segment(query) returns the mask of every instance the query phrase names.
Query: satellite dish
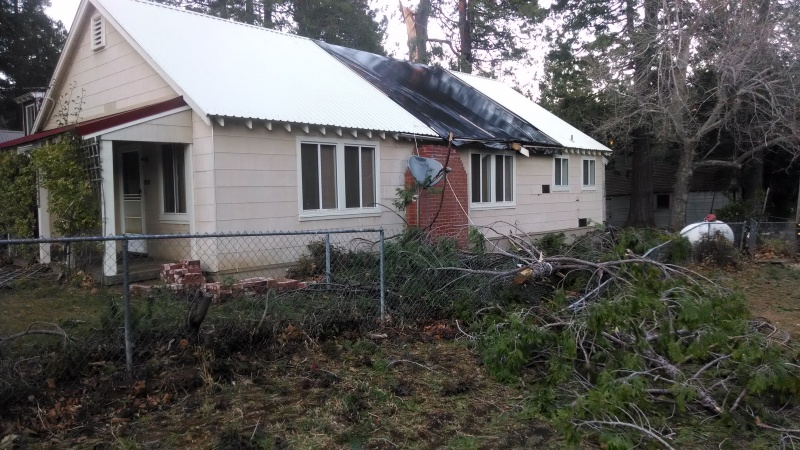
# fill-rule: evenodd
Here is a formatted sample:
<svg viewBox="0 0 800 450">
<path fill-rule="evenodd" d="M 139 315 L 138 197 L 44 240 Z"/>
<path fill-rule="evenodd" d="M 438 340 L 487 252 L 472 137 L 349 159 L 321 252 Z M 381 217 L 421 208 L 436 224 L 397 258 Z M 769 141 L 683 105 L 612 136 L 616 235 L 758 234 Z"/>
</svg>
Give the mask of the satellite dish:
<svg viewBox="0 0 800 450">
<path fill-rule="evenodd" d="M 437 184 L 443 178 L 445 171 L 442 164 L 434 159 L 417 156 L 411 156 L 408 161 L 408 167 L 412 176 L 414 177 L 417 182 L 425 188 Z"/>
</svg>

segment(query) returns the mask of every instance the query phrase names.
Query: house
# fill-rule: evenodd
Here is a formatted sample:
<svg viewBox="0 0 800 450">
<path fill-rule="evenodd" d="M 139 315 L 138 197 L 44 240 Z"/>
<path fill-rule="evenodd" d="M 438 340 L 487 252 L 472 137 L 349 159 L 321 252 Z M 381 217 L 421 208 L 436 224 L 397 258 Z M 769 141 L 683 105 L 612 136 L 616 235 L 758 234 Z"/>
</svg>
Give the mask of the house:
<svg viewBox="0 0 800 450">
<path fill-rule="evenodd" d="M 685 224 L 694 223 L 703 221 L 706 215 L 727 205 L 731 200 L 735 199 L 739 189 L 737 183 L 730 181 L 735 178 L 730 169 L 714 167 L 701 167 L 696 170 L 690 182 Z M 606 171 L 606 223 L 613 226 L 624 226 L 627 220 L 630 206 L 630 168 L 613 168 L 609 166 Z M 658 228 L 668 229 L 673 187 L 675 183 L 676 167 L 666 164 L 654 165 L 652 176 L 654 192 L 653 196 L 654 220 Z"/>
<path fill-rule="evenodd" d="M 580 231 L 604 219 L 604 156 L 611 151 L 499 82 L 320 43 L 309 39 L 139 0 L 83 0 L 30 135 L 2 144 L 0 148 L 34 146 L 70 129 L 82 137 L 87 156 L 99 175 L 104 235 L 231 232 L 259 230 L 304 230 L 372 227 L 399 230 L 406 224 L 391 206 L 398 190 L 408 183 L 407 162 L 411 155 L 434 157 L 451 167 L 440 193 L 423 192 L 420 223 L 427 227 L 435 216 L 437 233 L 463 237 L 467 226 L 484 226 L 501 220 L 527 232 Z M 133 243 L 131 250 L 156 257 L 201 259 L 205 271 L 224 271 L 259 259 L 258 251 L 187 240 L 182 248 L 160 246 L 158 241 Z M 59 127 L 59 105 L 72 98 L 79 120 Z M 116 274 L 118 245 L 110 242 L 105 246 L 105 274 Z M 46 237 L 50 231 L 46 192 L 40 192 L 40 230 Z M 406 214 L 413 224 L 416 204 Z"/>
<path fill-rule="evenodd" d="M 24 135 L 28 135 L 32 133 L 34 123 L 37 115 L 42 105 L 46 93 L 42 91 L 31 91 L 15 98 L 14 101 L 22 108 L 23 128 Z"/>
<path fill-rule="evenodd" d="M 23 131 L 0 129 L 0 144 L 8 141 L 15 140 L 26 135 Z"/>
</svg>

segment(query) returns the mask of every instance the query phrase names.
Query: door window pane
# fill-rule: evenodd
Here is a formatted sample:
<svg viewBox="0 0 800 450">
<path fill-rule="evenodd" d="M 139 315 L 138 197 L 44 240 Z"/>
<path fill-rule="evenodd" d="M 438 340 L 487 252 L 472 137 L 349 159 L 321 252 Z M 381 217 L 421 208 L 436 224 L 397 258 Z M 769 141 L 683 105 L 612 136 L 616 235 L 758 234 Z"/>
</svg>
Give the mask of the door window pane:
<svg viewBox="0 0 800 450">
<path fill-rule="evenodd" d="M 123 193 L 124 196 L 134 196 L 138 197 L 141 193 L 140 179 L 139 152 L 127 152 L 122 154 L 122 171 Z"/>
</svg>

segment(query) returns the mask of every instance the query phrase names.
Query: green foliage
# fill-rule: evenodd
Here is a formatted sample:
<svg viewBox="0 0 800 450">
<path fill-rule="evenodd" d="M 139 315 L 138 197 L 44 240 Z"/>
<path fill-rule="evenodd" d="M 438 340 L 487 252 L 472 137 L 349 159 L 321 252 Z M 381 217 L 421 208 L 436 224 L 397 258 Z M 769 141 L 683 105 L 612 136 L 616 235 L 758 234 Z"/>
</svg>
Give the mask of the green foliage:
<svg viewBox="0 0 800 450">
<path fill-rule="evenodd" d="M 34 237 L 35 231 L 36 195 L 35 172 L 30 165 L 30 156 L 8 151 L 0 152 L 0 235 L 10 234 L 16 237 Z"/>
<path fill-rule="evenodd" d="M 475 253 L 481 255 L 486 252 L 486 238 L 483 233 L 481 233 L 479 229 L 474 227 L 470 227 L 468 233 L 468 239 L 470 246 L 471 250 Z"/>
<path fill-rule="evenodd" d="M 759 220 L 765 219 L 761 212 L 762 211 L 764 194 L 763 192 L 757 192 L 754 199 L 745 200 L 741 198 L 730 202 L 714 211 L 717 219 L 726 222 L 744 222 L 750 219 Z"/>
<path fill-rule="evenodd" d="M 396 197 L 393 201 L 393 205 L 400 211 L 404 211 L 408 205 L 412 203 L 415 195 L 416 195 L 416 182 L 412 185 L 408 185 L 403 188 L 396 188 Z"/>
<path fill-rule="evenodd" d="M 48 191 L 49 199 L 48 211 L 54 215 L 53 228 L 56 233 L 65 236 L 74 236 L 89 232 L 95 232 L 100 224 L 99 200 L 94 192 L 85 163 L 85 156 L 81 154 L 79 137 L 68 133 L 59 141 L 46 144 L 32 152 L 33 167 L 39 172 L 39 184 Z"/>
<path fill-rule="evenodd" d="M 380 21 L 376 21 L 376 11 L 372 10 L 366 0 L 294 0 L 294 19 L 297 24 L 297 34 L 314 39 L 318 39 L 328 43 L 357 49 L 378 54 L 384 54 L 382 43 L 388 21 L 385 17 Z"/>
<path fill-rule="evenodd" d="M 489 320 L 486 325 L 495 331 L 486 335 L 480 342 L 480 348 L 484 364 L 496 379 L 505 382 L 511 382 L 518 378 L 521 370 L 529 363 L 532 350 L 546 343 L 544 339 L 551 338 L 547 344 L 552 344 L 552 336 L 535 327 L 520 314 L 511 314 L 502 321 L 494 320 Z"/>
<path fill-rule="evenodd" d="M 43 91 L 47 85 L 55 67 L 67 34 L 62 23 L 54 21 L 46 14 L 45 9 L 51 2 L 45 0 L 26 0 L 22 1 L 0 1 L 0 58 L 0 128 L 5 128 L 21 130 L 23 126 L 20 107 L 14 99 L 35 89 Z"/>
<path fill-rule="evenodd" d="M 534 246 L 546 256 L 551 256 L 560 255 L 566 250 L 566 237 L 564 233 L 550 233 L 535 241 Z"/>
<path fill-rule="evenodd" d="M 663 390 L 674 403 L 679 414 L 686 414 L 699 408 L 700 384 L 722 405 L 724 396 L 747 389 L 741 404 L 759 410 L 796 405 L 800 387 L 800 371 L 796 363 L 799 356 L 797 349 L 771 344 L 764 335 L 753 332 L 749 325 L 750 316 L 744 296 L 714 287 L 663 279 L 657 270 L 631 270 L 626 276 L 630 284 L 621 290 L 615 290 L 575 314 L 565 313 L 566 295 L 558 290 L 551 301 L 530 308 L 512 310 L 478 323 L 483 332 L 478 347 L 486 367 L 494 377 L 507 383 L 522 378 L 531 391 L 545 393 L 547 401 L 529 402 L 530 414 L 546 414 L 560 424 L 569 442 L 577 445 L 584 437 L 583 422 L 613 417 L 626 418 L 646 417 L 649 424 L 656 429 L 671 423 L 677 411 L 654 400 L 648 390 Z M 632 430 L 604 427 L 597 437 L 610 448 L 628 448 L 642 436 Z M 665 370 L 653 370 L 653 354 L 661 355 L 681 373 L 676 376 Z M 727 383 L 723 391 L 715 381 L 724 377 Z M 688 381 L 694 373 L 698 384 Z M 623 346 L 613 339 L 629 342 Z M 717 360 L 721 355 L 730 355 L 725 359 Z M 701 371 L 709 362 L 716 362 Z"/>
<path fill-rule="evenodd" d="M 716 233 L 712 235 L 706 234 L 692 246 L 692 255 L 695 262 L 700 263 L 709 263 L 721 267 L 730 266 L 735 267 L 738 265 L 739 255 L 738 249 L 724 236 L 720 233 Z"/>
</svg>

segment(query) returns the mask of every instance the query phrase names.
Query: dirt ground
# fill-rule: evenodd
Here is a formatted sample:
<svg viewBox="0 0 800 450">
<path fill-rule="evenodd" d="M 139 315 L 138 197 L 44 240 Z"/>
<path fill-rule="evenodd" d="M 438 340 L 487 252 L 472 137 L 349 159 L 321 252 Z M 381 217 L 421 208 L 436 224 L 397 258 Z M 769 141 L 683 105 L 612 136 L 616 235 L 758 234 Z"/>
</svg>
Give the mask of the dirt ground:
<svg viewBox="0 0 800 450">
<path fill-rule="evenodd" d="M 527 410 L 528 400 L 523 389 L 494 382 L 486 374 L 467 342 L 451 340 L 457 331 L 443 323 L 412 334 L 389 329 L 371 339 L 342 339 L 316 344 L 298 335 L 288 339 L 284 353 L 268 356 L 233 354 L 228 358 L 217 358 L 207 350 L 186 346 L 160 352 L 151 364 L 160 368 L 142 379 L 129 380 L 120 372 L 95 364 L 95 374 L 63 386 L 50 379 L 42 389 L 47 393 L 17 408 L 12 415 L 5 414 L 0 429 L 10 448 L 222 448 L 377 448 L 559 448 L 559 436 L 547 425 L 533 419 Z"/>
<path fill-rule="evenodd" d="M 386 329 L 371 335 L 344 335 L 334 340 L 316 343 L 295 330 L 285 330 L 276 348 L 221 355 L 183 342 L 154 350 L 143 370 L 133 380 L 110 361 L 97 361 L 77 380 L 48 379 L 40 386 L 34 386 L 12 410 L 0 411 L 0 449 L 14 448 L 159 449 L 184 448 L 202 449 L 361 448 L 375 449 L 420 448 L 489 449 L 500 448 L 564 448 L 563 436 L 534 413 L 536 402 L 523 382 L 516 385 L 500 384 L 489 377 L 470 338 L 449 321 L 415 329 Z M 736 269 L 707 274 L 723 285 L 740 288 L 749 300 L 754 317 L 760 317 L 800 338 L 800 264 L 747 263 Z"/>
<path fill-rule="evenodd" d="M 737 270 L 719 272 L 713 277 L 725 286 L 740 288 L 748 300 L 752 314 L 756 318 L 760 317 L 765 319 L 774 325 L 791 334 L 795 339 L 800 337 L 800 263 L 782 260 L 772 261 L 761 260 L 753 263 L 747 263 Z"/>
</svg>

